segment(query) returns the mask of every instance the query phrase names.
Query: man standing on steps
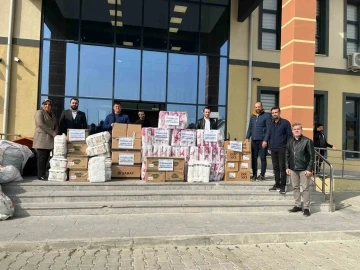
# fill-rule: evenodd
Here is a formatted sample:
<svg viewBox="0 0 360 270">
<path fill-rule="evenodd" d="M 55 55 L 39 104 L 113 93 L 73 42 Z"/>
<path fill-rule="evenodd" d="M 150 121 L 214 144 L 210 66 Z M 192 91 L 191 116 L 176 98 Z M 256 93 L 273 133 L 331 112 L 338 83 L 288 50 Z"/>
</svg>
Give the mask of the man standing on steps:
<svg viewBox="0 0 360 270">
<path fill-rule="evenodd" d="M 292 126 L 293 137 L 288 140 L 286 150 L 286 172 L 290 177 L 293 188 L 293 192 L 295 201 L 295 207 L 288 212 L 298 212 L 302 211 L 301 202 L 300 183 L 303 189 L 304 216 L 310 216 L 310 194 L 309 187 L 314 166 L 315 154 L 313 142 L 308 138 L 302 135 L 302 125 L 299 123 L 294 123 Z"/>
<path fill-rule="evenodd" d="M 337 149 L 336 146 L 332 145 L 328 143 L 326 137 L 324 133 L 324 128 L 323 124 L 317 124 L 316 126 L 316 130 L 314 134 L 314 147 L 319 148 L 323 148 L 319 150 L 320 155 L 324 157 L 326 153 L 326 148 L 330 148 L 335 150 Z M 316 159 L 316 166 L 315 170 L 316 174 L 319 174 L 323 160 L 323 159 L 317 156 Z"/>
<path fill-rule="evenodd" d="M 250 118 L 249 124 L 246 137 L 246 142 L 251 138 L 252 165 L 253 175 L 251 181 L 261 180 L 261 181 L 265 180 L 265 174 L 267 166 L 266 156 L 267 152 L 267 146 L 268 140 L 271 121 L 271 114 L 264 112 L 262 102 L 256 102 L 254 106 L 255 110 Z M 259 154 L 261 161 L 261 172 L 260 176 L 257 176 L 257 172 L 258 158 Z"/>
<path fill-rule="evenodd" d="M 275 175 L 275 185 L 268 191 L 277 191 L 281 193 L 281 194 L 285 194 L 286 190 L 286 164 L 285 160 L 286 152 L 286 147 L 288 139 L 292 137 L 291 125 L 289 121 L 280 117 L 280 108 L 276 106 L 271 109 L 272 120 L 271 122 L 269 134 L 269 151 L 271 155 L 274 173 Z"/>
<path fill-rule="evenodd" d="M 79 100 L 76 98 L 72 98 L 70 101 L 70 109 L 68 110 L 64 110 L 61 115 L 60 117 L 59 126 L 59 130 L 58 135 L 67 134 L 67 129 L 88 129 L 87 121 L 85 113 L 79 110 L 78 111 L 79 104 Z"/>
</svg>

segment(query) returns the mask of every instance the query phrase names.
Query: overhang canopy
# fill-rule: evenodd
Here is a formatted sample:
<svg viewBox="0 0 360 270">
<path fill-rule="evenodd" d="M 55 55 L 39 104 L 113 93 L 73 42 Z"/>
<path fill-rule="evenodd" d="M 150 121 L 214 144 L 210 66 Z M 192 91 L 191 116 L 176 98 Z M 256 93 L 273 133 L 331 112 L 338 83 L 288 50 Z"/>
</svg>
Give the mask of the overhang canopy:
<svg viewBox="0 0 360 270">
<path fill-rule="evenodd" d="M 238 21 L 240 22 L 244 22 L 249 16 L 263 1 L 264 0 L 239 0 L 238 3 Z"/>
</svg>

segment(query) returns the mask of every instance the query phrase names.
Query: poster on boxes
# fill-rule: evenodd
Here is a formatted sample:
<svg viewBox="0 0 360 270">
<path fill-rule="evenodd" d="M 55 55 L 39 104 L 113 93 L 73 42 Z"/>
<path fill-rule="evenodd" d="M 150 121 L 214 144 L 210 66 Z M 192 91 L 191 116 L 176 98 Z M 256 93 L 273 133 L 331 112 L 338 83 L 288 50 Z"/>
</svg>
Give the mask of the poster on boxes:
<svg viewBox="0 0 360 270">
<path fill-rule="evenodd" d="M 119 165 L 134 165 L 135 161 L 134 163 L 135 155 L 133 154 L 120 154 L 119 157 Z"/>
<path fill-rule="evenodd" d="M 132 148 L 130 149 L 134 148 L 134 139 L 131 137 L 120 137 L 119 140 L 118 144 L 118 148 L 127 149 Z"/>
<path fill-rule="evenodd" d="M 242 152 L 242 142 L 238 141 L 230 141 L 229 145 L 228 146 L 228 150 L 234 151 L 237 152 Z"/>
<path fill-rule="evenodd" d="M 166 115 L 165 118 L 165 125 L 170 126 L 179 126 L 180 124 L 180 119 L 178 115 Z"/>
<path fill-rule="evenodd" d="M 207 142 L 217 142 L 217 138 L 218 132 L 217 130 L 204 130 L 204 141 Z"/>
<path fill-rule="evenodd" d="M 159 171 L 173 171 L 174 164 L 173 163 L 173 159 L 159 159 L 158 168 Z"/>
<path fill-rule="evenodd" d="M 73 142 L 80 141 L 85 141 L 86 138 L 85 131 L 84 129 L 69 129 L 68 131 L 68 135 L 69 141 Z"/>
<path fill-rule="evenodd" d="M 160 141 L 165 141 L 169 140 L 169 134 L 168 130 L 164 129 L 155 129 L 154 135 L 155 139 L 155 140 Z"/>
<path fill-rule="evenodd" d="M 181 132 L 181 141 L 184 142 L 193 142 L 195 139 L 195 135 L 194 131 L 188 131 L 184 130 L 182 131 Z"/>
</svg>

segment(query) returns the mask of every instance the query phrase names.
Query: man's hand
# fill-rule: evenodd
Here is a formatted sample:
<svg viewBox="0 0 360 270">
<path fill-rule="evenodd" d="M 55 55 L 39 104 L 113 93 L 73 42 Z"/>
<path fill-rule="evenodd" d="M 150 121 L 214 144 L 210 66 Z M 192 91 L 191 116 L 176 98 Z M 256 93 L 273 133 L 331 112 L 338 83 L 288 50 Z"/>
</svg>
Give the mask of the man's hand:
<svg viewBox="0 0 360 270">
<path fill-rule="evenodd" d="M 336 146 L 334 144 L 332 148 L 332 149 L 337 150 Z"/>
<path fill-rule="evenodd" d="M 305 176 L 307 177 L 311 177 L 312 176 L 312 172 L 308 171 L 305 171 Z"/>
<path fill-rule="evenodd" d="M 286 174 L 290 176 L 291 172 L 291 170 L 290 169 L 286 169 Z"/>
<path fill-rule="evenodd" d="M 52 135 L 54 138 L 57 134 L 58 133 L 54 131 L 52 134 Z"/>
<path fill-rule="evenodd" d="M 267 143 L 268 142 L 264 141 L 262 143 L 262 148 L 266 148 L 267 147 Z"/>
<path fill-rule="evenodd" d="M 245 142 L 249 142 L 249 139 L 246 139 Z"/>
<path fill-rule="evenodd" d="M 113 124 L 112 122 L 111 127 L 113 127 L 114 123 Z"/>
</svg>

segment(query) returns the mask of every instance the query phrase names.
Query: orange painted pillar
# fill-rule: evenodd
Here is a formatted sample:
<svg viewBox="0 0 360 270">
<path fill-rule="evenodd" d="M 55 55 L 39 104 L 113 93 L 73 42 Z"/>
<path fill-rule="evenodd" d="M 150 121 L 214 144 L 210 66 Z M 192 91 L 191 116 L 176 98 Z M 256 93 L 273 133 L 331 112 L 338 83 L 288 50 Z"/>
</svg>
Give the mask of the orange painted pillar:
<svg viewBox="0 0 360 270">
<path fill-rule="evenodd" d="M 314 107 L 315 48 L 316 14 L 316 0 L 282 0 L 282 18 L 281 41 L 280 74 L 280 105 L 282 112 L 282 117 L 287 119 L 292 123 L 301 123 L 304 131 L 303 134 L 312 139 L 313 135 Z"/>
</svg>

